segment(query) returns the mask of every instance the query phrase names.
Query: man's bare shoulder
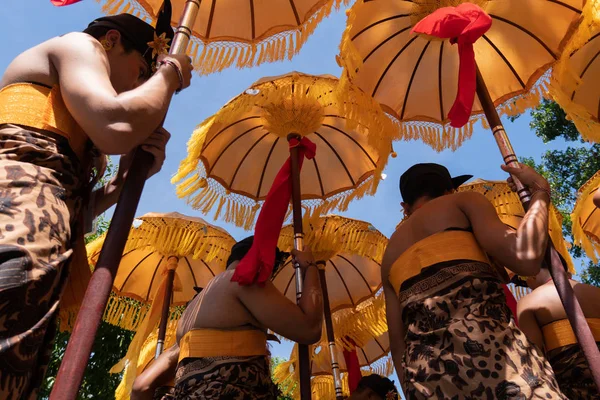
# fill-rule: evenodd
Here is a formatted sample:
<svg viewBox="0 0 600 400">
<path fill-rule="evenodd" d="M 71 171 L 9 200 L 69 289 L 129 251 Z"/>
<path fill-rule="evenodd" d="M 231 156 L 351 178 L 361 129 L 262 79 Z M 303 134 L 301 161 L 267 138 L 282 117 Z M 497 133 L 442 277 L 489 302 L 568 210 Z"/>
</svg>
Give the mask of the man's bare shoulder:
<svg viewBox="0 0 600 400">
<path fill-rule="evenodd" d="M 45 44 L 53 55 L 60 55 L 73 54 L 73 52 L 97 53 L 100 56 L 104 56 L 105 53 L 100 42 L 93 37 L 83 32 L 73 32 L 48 40 Z"/>
</svg>

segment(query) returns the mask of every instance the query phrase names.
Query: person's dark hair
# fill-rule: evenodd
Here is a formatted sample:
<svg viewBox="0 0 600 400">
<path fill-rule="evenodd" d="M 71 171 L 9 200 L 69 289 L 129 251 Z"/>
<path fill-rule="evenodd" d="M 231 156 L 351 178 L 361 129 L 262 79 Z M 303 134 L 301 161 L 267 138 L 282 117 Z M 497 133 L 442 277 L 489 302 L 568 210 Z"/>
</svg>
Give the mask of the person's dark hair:
<svg viewBox="0 0 600 400">
<path fill-rule="evenodd" d="M 393 398 L 398 398 L 398 391 L 393 382 L 389 379 L 385 377 L 376 374 L 366 376 L 362 377 L 358 383 L 357 390 L 364 390 L 369 389 L 385 400 L 388 400 L 390 392 L 396 396 Z"/>
<path fill-rule="evenodd" d="M 435 198 L 440 197 L 452 190 L 457 188 L 471 178 L 473 175 L 461 175 L 456 177 L 452 177 L 446 167 L 439 164 L 431 163 L 420 163 L 412 166 L 403 173 L 400 178 L 399 188 L 404 202 L 410 206 L 414 205 L 417 200 L 423 197 Z"/>
<path fill-rule="evenodd" d="M 426 197 L 433 199 L 444 195 L 452 188 L 448 186 L 448 180 L 436 174 L 426 174 L 419 177 L 419 181 L 412 181 L 407 186 L 407 192 L 403 200 L 409 205 L 413 205 L 419 198 Z"/>
<path fill-rule="evenodd" d="M 244 258 L 251 248 L 253 243 L 254 236 L 250 236 L 236 243 L 232 248 L 231 253 L 226 263 L 227 269 L 233 262 L 240 261 Z M 290 254 L 282 251 L 276 248 L 276 253 L 274 267 L 272 274 L 275 275 L 288 258 Z"/>
<path fill-rule="evenodd" d="M 118 29 L 104 26 L 91 26 L 82 31 L 87 34 L 88 34 L 98 40 L 99 40 L 106 35 L 108 31 L 112 30 L 116 30 L 121 33 L 121 37 L 120 41 L 126 53 L 130 53 L 135 50 L 134 44 L 130 41 L 126 39 L 125 34 Z"/>
</svg>

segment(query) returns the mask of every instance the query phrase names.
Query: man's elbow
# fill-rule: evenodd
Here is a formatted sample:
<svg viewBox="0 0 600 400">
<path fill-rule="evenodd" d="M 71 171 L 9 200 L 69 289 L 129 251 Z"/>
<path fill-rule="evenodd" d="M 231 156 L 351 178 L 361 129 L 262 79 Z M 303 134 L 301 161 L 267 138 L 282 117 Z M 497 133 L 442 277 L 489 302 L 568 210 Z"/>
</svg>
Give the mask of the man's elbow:
<svg viewBox="0 0 600 400">
<path fill-rule="evenodd" d="M 120 124 L 115 126 L 108 126 L 100 132 L 96 132 L 95 138 L 91 139 L 100 152 L 107 155 L 119 155 L 126 154 L 133 150 L 136 146 L 140 144 L 133 140 L 132 130 L 125 124 Z"/>
<path fill-rule="evenodd" d="M 142 377 L 138 377 L 134 382 L 132 386 L 131 399 L 141 399 L 145 395 L 151 392 L 152 388 L 150 384 L 147 380 Z"/>
<path fill-rule="evenodd" d="M 540 270 L 543 259 L 545 253 L 532 250 L 530 251 L 520 252 L 517 254 L 517 258 L 519 261 L 519 271 L 514 271 L 521 275 L 528 276 L 534 276 L 538 274 Z"/>
<path fill-rule="evenodd" d="M 593 197 L 593 204 L 598 208 L 600 208 L 600 190 L 596 190 Z"/>
<path fill-rule="evenodd" d="M 307 345 L 311 345 L 317 343 L 321 338 L 322 332 L 322 328 L 320 323 L 309 327 L 299 342 L 301 344 Z"/>
</svg>

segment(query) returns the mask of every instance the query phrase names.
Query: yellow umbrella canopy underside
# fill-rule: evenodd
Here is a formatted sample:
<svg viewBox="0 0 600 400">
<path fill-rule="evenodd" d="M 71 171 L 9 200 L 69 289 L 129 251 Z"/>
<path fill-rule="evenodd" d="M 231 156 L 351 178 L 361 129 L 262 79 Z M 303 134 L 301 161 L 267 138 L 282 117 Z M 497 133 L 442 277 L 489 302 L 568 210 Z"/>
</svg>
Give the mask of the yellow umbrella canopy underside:
<svg viewBox="0 0 600 400">
<path fill-rule="evenodd" d="M 137 326 L 144 318 L 147 308 L 144 304 L 150 304 L 166 274 L 170 256 L 179 257 L 175 271 L 174 287 L 171 307 L 184 305 L 197 294 L 195 287 L 204 288 L 210 279 L 224 270 L 226 260 L 235 241 L 225 230 L 210 224 L 199 218 L 186 216 L 175 212 L 165 214 L 157 213 L 150 213 L 138 218 L 143 222 L 139 227 L 131 229 L 113 286 L 113 294 L 110 299 L 104 317 L 107 322 L 129 329 L 135 330 Z M 105 238 L 103 236 L 88 245 L 89 263 L 95 267 Z M 172 308 L 172 318 L 178 317 L 181 313 Z"/>
<path fill-rule="evenodd" d="M 348 4 L 351 0 L 291 0 L 287 1 L 275 0 L 248 1 L 230 0 L 200 1 L 198 16 L 193 26 L 189 50 L 196 68 L 203 74 L 217 72 L 234 65 L 239 68 L 256 66 L 268 62 L 290 59 L 298 52 L 319 23 L 335 9 Z M 154 20 L 163 5 L 163 0 L 102 0 L 104 12 L 108 14 L 129 13 L 148 20 Z M 185 5 L 185 0 L 171 0 L 173 10 L 172 17 L 172 25 L 177 26 Z"/>
<path fill-rule="evenodd" d="M 596 263 L 598 262 L 598 255 L 600 255 L 600 212 L 593 202 L 593 197 L 600 186 L 600 170 L 580 188 L 575 206 L 571 215 L 572 225 L 572 230 L 575 244 L 582 247 L 588 256 Z"/>
<path fill-rule="evenodd" d="M 192 206 L 206 214 L 216 207 L 215 218 L 224 215 L 224 220 L 251 230 L 261 202 L 265 199 L 277 173 L 289 156 L 287 136 L 291 133 L 305 136 L 317 145 L 316 157 L 312 160 L 305 160 L 300 179 L 304 210 L 309 214 L 320 215 L 335 210 L 345 210 L 349 202 L 375 190 L 391 149 L 391 142 L 389 138 L 384 152 L 378 153 L 368 145 L 367 133 L 376 130 L 390 131 L 395 128 L 386 115 L 376 109 L 359 108 L 350 103 L 339 102 L 333 92 L 338 82 L 336 78 L 328 75 L 314 76 L 294 72 L 282 76 L 263 78 L 227 104 L 216 114 L 205 121 L 196 129 L 188 143 L 188 153 L 172 181 L 177 184 L 178 197 L 186 198 Z M 370 125 L 357 122 L 366 120 L 358 114 L 369 115 Z"/>
<path fill-rule="evenodd" d="M 341 94 L 354 84 L 376 99 L 389 114 L 393 115 L 402 126 L 402 138 L 420 139 L 437 150 L 448 148 L 454 149 L 470 136 L 477 117 L 460 129 L 449 128 L 447 116 L 457 94 L 459 58 L 458 49 L 447 41 L 409 33 L 416 23 L 438 8 L 461 4 L 467 0 L 359 1 L 349 10 L 347 27 L 342 39 L 338 61 L 343 68 L 340 87 Z M 492 28 L 474 44 L 475 57 L 491 96 L 500 113 L 514 115 L 538 103 L 546 91 L 547 79 L 540 79 L 546 71 L 560 56 L 567 39 L 575 28 L 581 14 L 584 0 L 545 1 L 541 0 L 470 0 L 485 10 L 493 19 Z M 484 113 L 476 97 L 472 112 L 475 117 Z"/>
<path fill-rule="evenodd" d="M 496 210 L 500 219 L 507 225 L 516 230 L 525 214 L 525 211 L 517 194 L 513 192 L 505 181 L 488 181 L 480 179 L 476 179 L 459 187 L 458 192 L 469 191 L 473 191 L 483 194 L 492 204 Z M 562 217 L 555 207 L 551 204 L 549 215 L 549 234 L 556 249 L 563 257 L 566 261 L 570 272 L 575 273 L 574 265 L 571 257 L 568 251 L 568 246 L 562 234 Z"/>
<path fill-rule="evenodd" d="M 583 20 L 569 42 L 563 54 L 552 73 L 552 83 L 550 90 L 552 96 L 566 112 L 569 119 L 573 120 L 579 132 L 586 141 L 600 142 L 600 85 L 597 78 L 600 74 L 600 0 L 588 0 L 583 10 Z"/>
<path fill-rule="evenodd" d="M 380 265 L 388 239 L 369 223 L 335 215 L 330 215 L 308 221 L 304 223 L 305 244 L 311 248 L 316 260 L 326 262 L 325 271 L 331 312 L 346 308 L 354 309 L 362 302 L 374 296 L 381 287 L 381 270 Z M 273 279 L 274 285 L 291 300 L 295 301 L 296 292 L 294 283 L 295 271 L 289 259 L 284 266 L 277 272 Z M 294 239 L 293 225 L 289 225 L 282 228 L 278 244 L 279 248 L 285 251 L 292 251 Z"/>
</svg>

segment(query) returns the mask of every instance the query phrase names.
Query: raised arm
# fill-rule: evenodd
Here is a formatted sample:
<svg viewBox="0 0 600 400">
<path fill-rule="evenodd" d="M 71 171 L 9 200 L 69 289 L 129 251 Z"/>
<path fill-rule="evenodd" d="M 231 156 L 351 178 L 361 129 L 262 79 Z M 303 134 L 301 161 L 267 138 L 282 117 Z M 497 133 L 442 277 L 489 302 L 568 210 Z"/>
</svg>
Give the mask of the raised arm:
<svg viewBox="0 0 600 400">
<path fill-rule="evenodd" d="M 160 355 L 157 359 L 153 361 L 145 371 L 136 378 L 133 384 L 131 396 L 131 400 L 152 400 L 156 389 L 166 384 L 171 380 L 174 379 L 180 350 L 178 344 L 175 344 Z"/>
<path fill-rule="evenodd" d="M 321 338 L 321 328 L 323 316 L 322 292 L 321 291 L 318 270 L 310 253 L 293 253 L 303 271 L 304 277 L 304 291 L 298 305 L 294 304 L 288 299 L 269 281 L 262 287 L 255 286 L 238 286 L 238 298 L 261 325 L 289 339 L 302 344 L 314 344 Z"/>
<path fill-rule="evenodd" d="M 532 199 L 528 210 L 516 231 L 509 228 L 501 222 L 492 204 L 481 194 L 470 192 L 461 193 L 457 195 L 458 205 L 470 222 L 477 240 L 486 252 L 501 263 L 520 275 L 532 276 L 538 273 L 545 253 L 548 239 L 548 208 L 550 203 L 548 183 L 535 170 L 523 164 L 520 169 L 503 166 L 503 169 L 519 178 L 523 184 L 531 188 L 532 193 Z"/>
<path fill-rule="evenodd" d="M 75 119 L 98 148 L 105 154 L 125 154 L 144 141 L 161 123 L 166 113 L 171 97 L 180 85 L 179 78 L 175 69 L 168 65 L 160 67 L 150 79 L 135 89 L 119 94 L 114 90 L 110 80 L 110 69 L 107 56 L 99 42 L 87 34 L 81 33 L 72 33 L 56 39 L 50 53 L 50 60 L 58 72 L 61 91 L 65 104 Z M 190 70 L 186 56 L 176 56 L 187 77 Z M 141 75 L 146 71 L 140 71 Z"/>
</svg>

